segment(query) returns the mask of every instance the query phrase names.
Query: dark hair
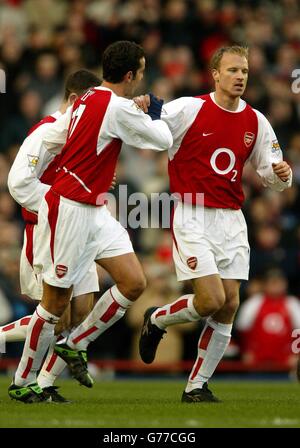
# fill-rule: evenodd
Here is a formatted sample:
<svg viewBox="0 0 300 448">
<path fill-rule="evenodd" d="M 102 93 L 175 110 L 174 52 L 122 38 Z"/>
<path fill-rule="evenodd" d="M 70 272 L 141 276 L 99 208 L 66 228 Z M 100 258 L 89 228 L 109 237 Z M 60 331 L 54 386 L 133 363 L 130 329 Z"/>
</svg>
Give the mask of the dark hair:
<svg viewBox="0 0 300 448">
<path fill-rule="evenodd" d="M 89 88 L 98 86 L 101 84 L 101 80 L 93 73 L 85 69 L 81 69 L 69 75 L 65 83 L 65 89 L 64 98 L 66 101 L 71 93 L 75 93 L 80 96 L 86 92 Z"/>
<path fill-rule="evenodd" d="M 103 66 L 103 79 L 108 82 L 115 83 L 121 82 L 128 71 L 132 71 L 134 77 L 136 76 L 136 72 L 140 67 L 140 61 L 145 55 L 142 47 L 134 42 L 130 41 L 117 41 L 107 47 L 103 54 L 102 64 Z"/>
</svg>

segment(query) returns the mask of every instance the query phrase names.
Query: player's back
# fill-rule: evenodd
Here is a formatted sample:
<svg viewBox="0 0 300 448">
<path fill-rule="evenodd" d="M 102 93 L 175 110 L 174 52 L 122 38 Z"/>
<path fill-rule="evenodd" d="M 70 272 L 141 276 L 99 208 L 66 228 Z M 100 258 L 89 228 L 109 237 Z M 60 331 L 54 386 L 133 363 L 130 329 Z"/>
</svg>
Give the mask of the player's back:
<svg viewBox="0 0 300 448">
<path fill-rule="evenodd" d="M 32 127 L 29 131 L 27 137 L 21 146 L 9 173 L 8 184 L 11 193 L 15 200 L 23 206 L 22 211 L 23 218 L 26 222 L 33 223 L 37 223 L 37 215 L 28 210 L 38 210 L 42 198 L 48 189 L 45 185 L 51 185 L 55 177 L 59 157 L 49 153 L 43 145 L 43 138 L 51 126 L 62 114 L 58 111 L 51 115 L 45 117 Z"/>
<path fill-rule="evenodd" d="M 109 113 L 109 109 L 111 101 L 117 98 L 109 89 L 101 88 L 93 88 L 75 102 L 69 127 L 66 144 L 62 150 L 61 155 L 58 172 L 52 190 L 61 195 L 75 201 L 96 205 L 102 205 L 105 199 L 104 196 L 110 187 L 121 146 L 121 140 L 110 135 L 107 129 L 110 118 Z"/>
</svg>

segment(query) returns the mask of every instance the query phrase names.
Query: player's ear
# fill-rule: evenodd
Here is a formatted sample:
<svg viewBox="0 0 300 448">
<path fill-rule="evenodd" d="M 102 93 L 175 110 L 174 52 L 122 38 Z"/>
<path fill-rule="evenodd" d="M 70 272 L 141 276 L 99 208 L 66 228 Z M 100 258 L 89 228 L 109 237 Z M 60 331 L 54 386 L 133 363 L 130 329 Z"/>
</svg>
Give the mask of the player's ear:
<svg viewBox="0 0 300 448">
<path fill-rule="evenodd" d="M 71 93 L 68 100 L 70 105 L 73 105 L 76 100 L 78 99 L 78 95 L 75 93 Z"/>
<path fill-rule="evenodd" d="M 212 75 L 215 82 L 219 82 L 219 71 L 215 69 L 212 70 Z"/>
<path fill-rule="evenodd" d="M 124 77 L 124 80 L 129 83 L 133 80 L 133 73 L 134 72 L 130 71 L 129 72 L 128 71 Z"/>
</svg>

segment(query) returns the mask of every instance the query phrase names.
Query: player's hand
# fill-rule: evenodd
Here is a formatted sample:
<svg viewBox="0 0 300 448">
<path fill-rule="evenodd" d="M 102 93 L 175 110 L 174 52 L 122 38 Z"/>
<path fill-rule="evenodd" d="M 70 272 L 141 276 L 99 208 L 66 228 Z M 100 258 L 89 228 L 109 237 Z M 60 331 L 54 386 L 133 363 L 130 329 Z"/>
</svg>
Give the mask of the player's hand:
<svg viewBox="0 0 300 448">
<path fill-rule="evenodd" d="M 133 98 L 133 101 L 142 109 L 144 113 L 146 113 L 148 112 L 148 108 L 150 105 L 150 97 L 147 93 L 146 95 L 141 95 Z"/>
<path fill-rule="evenodd" d="M 150 101 L 150 105 L 148 106 L 148 110 L 147 114 L 151 117 L 152 120 L 160 120 L 162 109 L 162 105 L 163 107 L 164 100 L 161 99 L 155 96 L 154 94 L 150 93 L 149 92 Z"/>
<path fill-rule="evenodd" d="M 273 171 L 281 180 L 285 182 L 288 181 L 289 177 L 290 177 L 291 169 L 287 162 L 283 161 L 281 162 L 272 164 Z"/>
<path fill-rule="evenodd" d="M 117 176 L 115 171 L 114 174 L 109 190 L 114 190 L 115 187 L 117 182 Z"/>
</svg>

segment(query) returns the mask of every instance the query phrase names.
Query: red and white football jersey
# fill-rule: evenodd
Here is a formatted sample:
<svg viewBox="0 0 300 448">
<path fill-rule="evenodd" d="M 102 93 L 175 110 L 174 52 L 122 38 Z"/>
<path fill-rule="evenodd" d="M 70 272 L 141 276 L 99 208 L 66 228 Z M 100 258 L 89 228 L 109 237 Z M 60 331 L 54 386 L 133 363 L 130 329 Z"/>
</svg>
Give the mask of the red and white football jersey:
<svg viewBox="0 0 300 448">
<path fill-rule="evenodd" d="M 44 136 L 54 123 L 62 114 L 58 111 L 44 118 L 30 129 L 27 137 L 21 146 L 9 172 L 8 181 L 8 187 L 11 194 L 14 198 L 22 207 L 22 214 L 25 222 L 35 224 L 37 223 L 37 213 L 41 202 L 44 196 L 49 189 L 55 177 L 59 157 L 49 153 L 43 145 L 43 140 Z"/>
<path fill-rule="evenodd" d="M 73 108 L 68 110 L 66 114 L 57 121 L 56 126 L 49 131 L 44 141 L 49 151 L 56 150 L 58 144 L 65 144 L 62 150 L 58 172 L 51 191 L 75 201 L 95 205 L 102 205 L 105 201 L 105 196 L 111 184 L 122 143 L 142 149 L 150 149 L 158 151 L 169 149 L 173 142 L 172 136 L 168 127 L 162 120 L 153 120 L 138 108 L 133 101 L 115 95 L 109 88 L 97 87 L 90 90 L 74 103 Z"/>
<path fill-rule="evenodd" d="M 291 179 L 287 182 L 282 182 L 273 172 L 271 163 L 277 163 L 282 160 L 282 153 L 275 134 L 268 120 L 259 112 L 248 105 L 240 99 L 237 111 L 228 111 L 216 104 L 213 93 L 197 97 L 183 97 L 163 105 L 162 119 L 168 124 L 173 136 L 173 145 L 169 152 L 169 167 L 170 185 L 172 193 L 177 193 L 184 202 L 200 203 L 207 207 L 240 209 L 244 199 L 242 187 L 242 174 L 245 163 L 249 159 L 262 179 L 264 185 L 280 191 L 291 185 Z M 204 193 L 204 204 L 202 197 L 197 201 L 196 193 Z"/>
<path fill-rule="evenodd" d="M 274 299 L 261 294 L 258 294 L 246 300 L 241 306 L 235 324 L 236 329 L 241 333 L 243 351 L 252 353 L 255 361 L 270 361 L 285 362 L 292 354 L 292 344 L 293 340 L 292 335 L 293 330 L 300 327 L 300 302 L 296 297 L 290 296 L 285 296 Z"/>
</svg>

